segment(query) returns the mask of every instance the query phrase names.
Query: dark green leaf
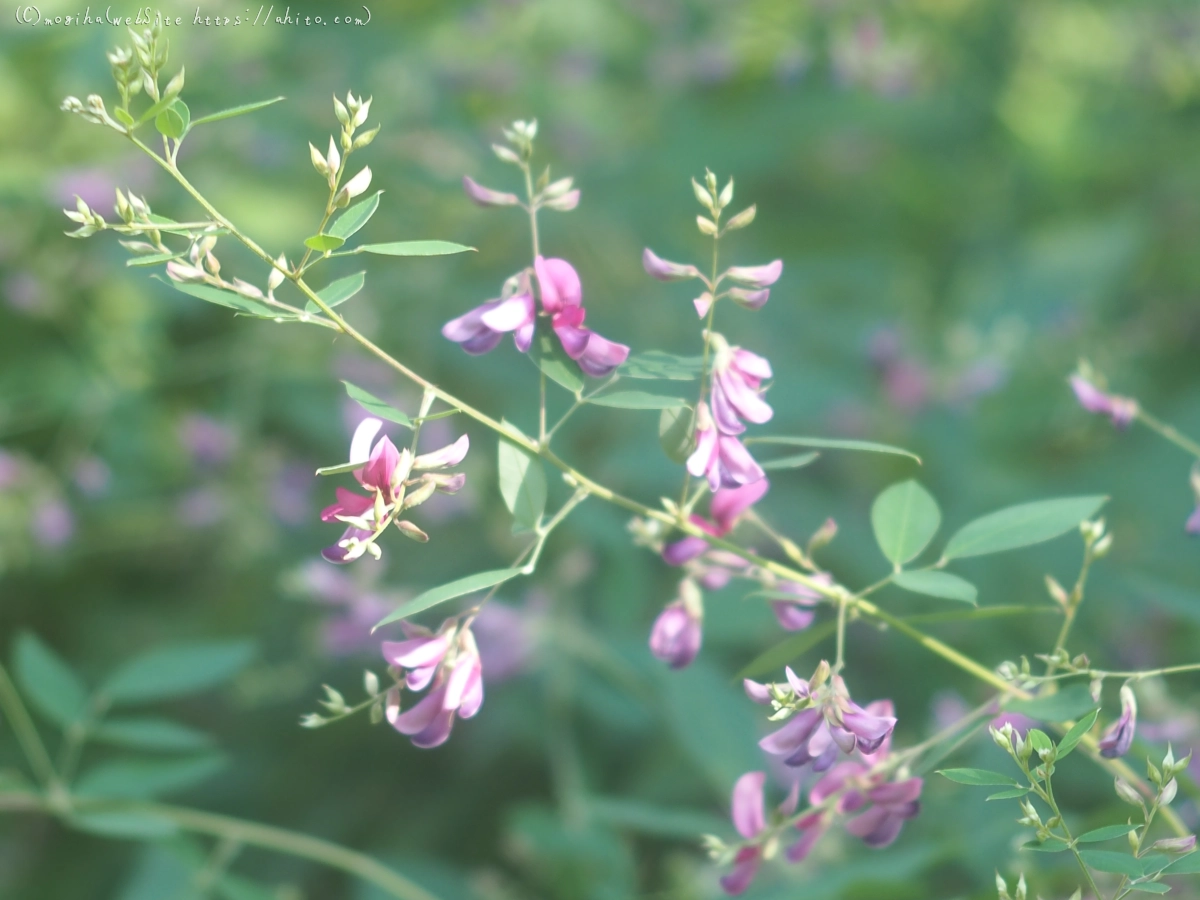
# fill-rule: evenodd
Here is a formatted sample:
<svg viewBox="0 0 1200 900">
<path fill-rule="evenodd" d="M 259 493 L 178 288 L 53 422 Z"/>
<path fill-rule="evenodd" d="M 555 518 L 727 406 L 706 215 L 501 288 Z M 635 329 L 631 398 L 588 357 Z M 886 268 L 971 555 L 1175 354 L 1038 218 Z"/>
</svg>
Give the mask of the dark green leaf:
<svg viewBox="0 0 1200 900">
<path fill-rule="evenodd" d="M 674 463 L 683 464 L 689 455 L 692 444 L 692 430 L 693 412 L 690 406 L 673 407 L 661 410 L 659 421 L 659 435 L 660 445 L 667 456 Z"/>
<path fill-rule="evenodd" d="M 1059 743 L 1057 749 L 1057 759 L 1061 759 L 1073 751 L 1079 742 L 1092 728 L 1098 716 L 1099 710 L 1095 709 L 1080 719 L 1066 734 Z"/>
<path fill-rule="evenodd" d="M 1009 709 L 1041 721 L 1056 723 L 1075 719 L 1096 708 L 1096 702 L 1092 699 L 1088 686 L 1084 684 L 1075 684 L 1051 695 L 1025 700 L 1015 700 L 1006 705 Z"/>
<path fill-rule="evenodd" d="M 337 280 L 331 283 L 316 293 L 328 307 L 336 307 L 361 291 L 365 282 L 365 272 L 359 272 Z M 309 300 L 306 305 L 306 311 L 312 313 L 321 312 L 320 307 L 314 302 Z"/>
<path fill-rule="evenodd" d="M 639 391 L 618 391 L 590 397 L 587 402 L 595 405 L 618 408 L 648 410 L 658 410 L 685 407 L 687 402 L 681 398 L 655 394 Z"/>
<path fill-rule="evenodd" d="M 498 450 L 498 469 L 500 490 L 507 507 L 513 515 L 516 526 L 524 530 L 533 530 L 540 520 L 545 508 L 547 493 L 546 478 L 541 460 L 502 438 Z"/>
<path fill-rule="evenodd" d="M 819 452 L 814 451 L 805 453 L 792 455 L 769 460 L 760 461 L 760 466 L 765 470 L 771 470 L 792 469 L 804 467 L 816 460 L 819 456 Z"/>
<path fill-rule="evenodd" d="M 1131 824 L 1121 824 L 1101 827 L 1082 834 L 1074 839 L 1079 843 L 1101 842 L 1124 836 L 1137 827 Z"/>
<path fill-rule="evenodd" d="M 974 585 L 962 578 L 947 572 L 932 570 L 919 570 L 897 573 L 892 579 L 894 584 L 906 590 L 919 594 L 968 603 L 974 605 L 977 601 L 977 590 Z"/>
<path fill-rule="evenodd" d="M 910 451 L 891 445 L 867 441 L 813 437 L 768 436 L 747 438 L 743 443 L 750 444 L 771 444 L 806 447 L 821 449 L 838 449 L 879 453 L 904 456 L 921 463 L 920 457 Z"/>
<path fill-rule="evenodd" d="M 638 379 L 692 381 L 699 376 L 702 366 L 702 357 L 683 357 L 661 351 L 653 350 L 629 358 L 617 371 L 623 377 Z"/>
<path fill-rule="evenodd" d="M 384 191 L 378 191 L 373 195 L 351 206 L 342 213 L 338 217 L 327 230 L 327 235 L 340 238 L 344 241 L 353 235 L 365 225 L 375 213 L 380 203 L 380 196 Z"/>
<path fill-rule="evenodd" d="M 943 555 L 946 560 L 995 553 L 1048 541 L 1074 529 L 1083 521 L 1094 515 L 1107 500 L 1106 496 L 1095 495 L 1054 499 L 1012 506 L 987 515 L 968 523 L 950 538 Z"/>
<path fill-rule="evenodd" d="M 435 240 L 420 240 L 414 241 L 365 244 L 355 248 L 354 253 L 365 252 L 382 255 L 410 257 L 424 257 L 455 254 L 463 252 L 474 251 L 475 248 L 452 242 Z"/>
<path fill-rule="evenodd" d="M 428 590 L 400 606 L 382 619 L 373 627 L 373 631 L 387 624 L 410 616 L 452 599 L 489 588 L 523 574 L 522 569 L 511 568 L 507 569 L 492 570 L 474 574 Z"/>
<path fill-rule="evenodd" d="M 1004 785 L 1014 787 L 1022 787 L 1016 780 L 1004 774 L 988 770 L 973 768 L 953 768 L 938 770 L 937 772 L 950 780 L 960 784 L 976 786 Z"/>
<path fill-rule="evenodd" d="M 267 107 L 285 99 L 282 95 L 271 99 L 233 107 L 195 119 L 192 123 L 193 127 L 242 115 Z"/>
<path fill-rule="evenodd" d="M 74 793 L 82 797 L 103 797 L 141 799 L 184 790 L 206 781 L 225 765 L 225 759 L 218 753 L 182 759 L 117 759 L 94 766 L 82 775 L 75 786 Z"/>
<path fill-rule="evenodd" d="M 149 750 L 176 751 L 190 751 L 207 749 L 212 746 L 213 740 L 209 735 L 173 721 L 155 718 L 108 719 L 90 733 L 91 740 Z"/>
<path fill-rule="evenodd" d="M 114 704 L 140 703 L 195 694 L 227 681 L 245 667 L 255 655 L 255 644 L 249 640 L 218 640 L 182 643 L 155 648 L 122 665 L 101 687 L 101 692 Z"/>
<path fill-rule="evenodd" d="M 82 831 L 106 837 L 136 840 L 156 840 L 170 836 L 178 830 L 176 825 L 167 818 L 147 812 L 132 812 L 112 811 L 110 812 L 78 812 L 72 815 L 68 821 L 74 827 Z"/>
<path fill-rule="evenodd" d="M 1191 852 L 1181 857 L 1162 870 L 1165 875 L 1183 875 L 1200 874 L 1200 852 Z"/>
<path fill-rule="evenodd" d="M 309 237 L 304 240 L 305 246 L 315 251 L 322 253 L 339 249 L 345 242 L 345 238 L 330 234 L 317 234 Z"/>
<path fill-rule="evenodd" d="M 874 501 L 871 512 L 871 521 L 877 542 L 884 556 L 897 567 L 913 559 L 927 546 L 939 527 L 941 518 L 939 507 L 933 497 L 916 480 L 907 480 L 893 485 L 883 491 Z"/>
<path fill-rule="evenodd" d="M 348 395 L 374 416 L 394 422 L 410 428 L 414 427 L 412 420 L 404 413 L 350 382 L 343 381 Z"/>
<path fill-rule="evenodd" d="M 26 697 L 38 711 L 57 724 L 66 726 L 83 718 L 87 707 L 87 688 L 66 662 L 31 632 L 23 631 L 15 638 L 14 667 L 17 681 Z"/>
<path fill-rule="evenodd" d="M 1081 850 L 1080 855 L 1086 864 L 1091 868 L 1099 871 L 1125 875 L 1134 878 L 1139 877 L 1143 874 L 1144 868 L 1143 861 L 1129 854 L 1114 851 L 1094 850 Z"/>
</svg>

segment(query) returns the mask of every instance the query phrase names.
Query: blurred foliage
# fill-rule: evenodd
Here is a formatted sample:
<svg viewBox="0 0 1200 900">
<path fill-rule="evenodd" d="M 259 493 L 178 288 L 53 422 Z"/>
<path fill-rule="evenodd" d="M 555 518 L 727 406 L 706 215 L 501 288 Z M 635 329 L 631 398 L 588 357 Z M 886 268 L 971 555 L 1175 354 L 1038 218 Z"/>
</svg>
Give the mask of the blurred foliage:
<svg viewBox="0 0 1200 900">
<path fill-rule="evenodd" d="M 512 173 L 486 149 L 508 120 L 537 116 L 542 159 L 584 188 L 578 212 L 543 215 L 543 248 L 580 269 L 592 325 L 635 348 L 697 353 L 697 329 L 687 289 L 652 283 L 640 269 L 642 246 L 682 261 L 702 255 L 688 179 L 710 166 L 760 209 L 755 225 L 729 242 L 738 263 L 784 259 L 785 274 L 761 314 L 722 311 L 721 329 L 774 362 L 772 432 L 863 437 L 910 446 L 925 460 L 917 475 L 943 506 L 946 530 L 1009 502 L 1104 491 L 1116 548 L 1097 568 L 1072 647 L 1115 667 L 1194 659 L 1200 612 L 1198 549 L 1181 528 L 1192 507 L 1184 455 L 1143 430 L 1120 434 L 1076 408 L 1063 379 L 1084 355 L 1120 390 L 1194 436 L 1200 421 L 1200 9 L 1182 0 L 1137 5 L 1106 0 L 638 0 L 514 0 L 490 3 L 424 1 L 374 6 L 368 27 L 202 27 L 186 24 L 170 34 L 194 115 L 284 93 L 287 103 L 195 132 L 179 162 L 215 204 L 271 251 L 296 248 L 318 223 L 324 193 L 304 146 L 334 131 L 330 92 L 371 94 L 382 134 L 362 155 L 387 193 L 363 236 L 372 241 L 437 237 L 475 245 L 479 254 L 428 260 L 372 259 L 365 291 L 347 307 L 351 320 L 405 362 L 482 408 L 531 428 L 536 414 L 536 370 L 508 347 L 472 360 L 437 335 L 441 323 L 489 297 L 530 255 L 518 212 L 477 210 L 460 193 L 462 173 L 504 190 Z M 172 717 L 218 736 L 231 765 L 180 800 L 315 833 L 374 854 L 446 898 L 708 898 L 718 890 L 694 834 L 732 832 L 724 820 L 732 779 L 764 762 L 754 744 L 765 724 L 741 695 L 733 674 L 780 636 L 767 609 L 730 589 L 708 598 L 704 653 L 688 672 L 665 673 L 644 647 L 650 621 L 672 594 L 674 573 L 628 542 L 620 512 L 588 502 L 553 537 L 543 575 L 500 592 L 532 622 L 537 646 L 517 678 L 490 682 L 483 712 L 432 753 L 362 719 L 311 733 L 296 729 L 324 681 L 353 695 L 364 665 L 382 666 L 365 632 L 376 608 L 471 570 L 506 565 L 518 547 L 493 481 L 495 438 L 473 427 L 468 491 L 443 505 L 428 546 L 392 540 L 384 559 L 332 573 L 312 561 L 336 533 L 315 518 L 333 487 L 310 473 L 344 459 L 350 410 L 337 378 L 348 378 L 412 411 L 417 394 L 328 332 L 239 319 L 147 280 L 109 236 L 73 244 L 60 211 L 77 194 L 107 211 L 116 185 L 145 194 L 157 211 L 183 220 L 196 211 L 177 188 L 116 136 L 58 112 L 64 94 L 112 93 L 103 51 L 124 37 L 109 26 L 18 27 L 0 30 L 0 539 L 0 629 L 7 657 L 19 626 L 33 629 L 89 679 L 167 641 L 252 637 L 259 654 L 225 691 L 173 703 Z M 1068 896 L 1076 878 L 1061 855 L 1016 853 L 1014 816 L 966 789 L 931 779 L 923 813 L 886 852 L 832 836 L 802 868 L 767 867 L 751 896 L 820 898 L 995 897 L 992 871 L 1031 871 L 1044 896 Z M 39 819 L 0 818 L 0 895 L 23 899 L 176 897 L 211 851 L 199 841 L 159 846 L 106 842 Z M 903 459 L 828 452 L 809 467 L 776 475 L 763 515 L 800 539 L 832 515 L 842 530 L 824 558 L 846 584 L 866 585 L 888 570 L 869 538 L 872 497 L 916 468 Z M 986 697 L 977 684 L 898 636 L 852 626 L 848 678 L 857 698 L 894 697 L 900 745 L 923 738 L 942 709 Z M 647 501 L 675 492 L 679 471 L 657 449 L 656 414 L 591 408 L 564 428 L 560 453 L 599 479 Z M 962 563 L 985 605 L 1045 604 L 1042 573 L 1073 579 L 1080 545 L 1067 537 L 1045 547 Z M 376 898 L 337 874 L 284 857 L 246 850 L 231 874 L 280 890 L 239 896 Z M 930 627 L 988 664 L 1051 647 L 1056 620 L 1042 616 Z M 1066 800 L 1085 826 L 1124 817 L 1103 776 L 1077 759 L 1061 773 Z M 1176 754 L 1199 734 L 1187 680 L 1143 699 L 1145 720 L 1192 723 L 1175 737 Z M 879 603 L 900 614 L 937 607 L 890 588 Z M 996 760 L 997 750 L 978 741 L 958 753 L 965 765 Z M 225 269 L 266 275 L 222 241 Z M 832 652 L 828 640 L 803 656 L 801 670 Z M 82 769 L 104 765 L 107 748 L 88 748 Z M 235 3 L 209 0 L 203 11 L 245 14 Z M 0 768 L 18 762 L 4 739 Z"/>
</svg>

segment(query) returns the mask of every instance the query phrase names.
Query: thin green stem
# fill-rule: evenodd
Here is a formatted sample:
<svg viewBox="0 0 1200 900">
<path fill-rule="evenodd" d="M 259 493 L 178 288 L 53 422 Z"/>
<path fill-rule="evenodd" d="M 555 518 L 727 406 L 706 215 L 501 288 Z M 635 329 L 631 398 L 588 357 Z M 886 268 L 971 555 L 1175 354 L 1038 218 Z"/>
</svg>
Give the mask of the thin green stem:
<svg viewBox="0 0 1200 900">
<path fill-rule="evenodd" d="M 844 665 L 845 638 L 848 600 L 844 599 L 837 602 L 836 635 L 836 656 L 833 670 L 834 674 L 840 673 Z"/>
<path fill-rule="evenodd" d="M 1143 409 L 1139 405 L 1137 409 L 1136 418 L 1149 428 L 1196 458 L 1200 460 L 1200 444 L 1184 435 L 1172 426 L 1158 419 Z"/>
</svg>

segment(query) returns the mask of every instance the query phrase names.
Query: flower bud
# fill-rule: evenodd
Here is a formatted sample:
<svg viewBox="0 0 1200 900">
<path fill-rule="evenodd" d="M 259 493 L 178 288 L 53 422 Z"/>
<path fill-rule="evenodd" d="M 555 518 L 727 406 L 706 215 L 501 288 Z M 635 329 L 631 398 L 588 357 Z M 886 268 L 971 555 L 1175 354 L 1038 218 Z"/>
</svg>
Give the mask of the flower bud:
<svg viewBox="0 0 1200 900">
<path fill-rule="evenodd" d="M 193 282 L 200 282 L 206 280 L 206 275 L 203 270 L 180 262 L 176 260 L 171 260 L 166 265 L 166 271 L 168 276 L 173 280 L 186 283 Z"/>
<path fill-rule="evenodd" d="M 381 126 L 377 126 L 374 128 L 363 132 L 356 136 L 353 141 L 351 147 L 353 149 L 360 149 L 370 144 L 374 139 L 380 130 Z"/>
<path fill-rule="evenodd" d="M 1189 835 L 1184 837 L 1177 837 L 1160 839 L 1152 844 L 1150 848 L 1151 851 L 1159 851 L 1173 853 L 1189 853 L 1196 849 L 1196 835 Z"/>
<path fill-rule="evenodd" d="M 718 197 L 718 204 L 721 209 L 725 207 L 731 202 L 733 197 L 734 183 L 731 177 Z"/>
<path fill-rule="evenodd" d="M 697 225 L 701 233 L 708 236 L 716 236 L 718 232 L 717 227 L 713 221 L 701 215 L 696 218 Z"/>
<path fill-rule="evenodd" d="M 285 255 L 281 254 L 276 262 L 280 268 L 272 267 L 268 276 L 268 292 L 272 292 L 281 285 L 286 276 L 283 270 L 289 266 Z"/>
<path fill-rule="evenodd" d="M 1103 686 L 1103 678 L 1094 678 L 1089 684 L 1089 691 L 1094 702 L 1099 703 Z"/>
<path fill-rule="evenodd" d="M 728 291 L 728 296 L 741 307 L 752 310 L 757 310 L 763 307 L 769 299 L 770 289 L 750 290 L 735 287 Z"/>
<path fill-rule="evenodd" d="M 737 230 L 748 226 L 755 220 L 756 214 L 756 205 L 752 205 L 731 218 L 725 226 L 725 231 Z"/>
<path fill-rule="evenodd" d="M 263 293 L 258 287 L 243 280 L 235 277 L 232 283 L 236 292 L 250 299 L 261 299 L 264 297 Z"/>
<path fill-rule="evenodd" d="M 341 163 L 341 157 L 332 136 L 329 141 L 329 146 L 326 158 L 327 171 L 331 182 L 338 171 Z"/>
<path fill-rule="evenodd" d="M 1019 877 L 1017 888 L 1014 896 L 1014 900 L 1026 900 L 1027 896 L 1027 887 L 1023 873 Z"/>
<path fill-rule="evenodd" d="M 518 206 L 520 201 L 516 194 L 498 191 L 482 186 L 468 176 L 464 176 L 462 182 L 464 190 L 468 197 L 478 205 L 485 207 Z"/>
<path fill-rule="evenodd" d="M 1052 599 L 1059 605 L 1064 608 L 1068 607 L 1069 603 L 1069 598 L 1067 592 L 1054 577 L 1048 574 L 1045 577 L 1045 584 L 1048 592 Z"/>
<path fill-rule="evenodd" d="M 691 183 L 693 187 L 696 198 L 704 207 L 710 210 L 710 212 L 714 210 L 715 202 L 713 196 L 707 189 L 703 187 L 693 178 Z"/>
<path fill-rule="evenodd" d="M 78 97 L 72 96 L 66 96 L 63 100 L 60 106 L 60 110 L 75 113 L 79 113 L 84 109 L 83 104 Z"/>
<path fill-rule="evenodd" d="M 747 287 L 756 288 L 768 287 L 778 281 L 782 273 L 783 265 L 781 260 L 776 260 L 768 264 L 748 267 L 732 267 L 726 270 L 721 277 L 728 278 L 736 283 Z"/>
<path fill-rule="evenodd" d="M 369 721 L 371 725 L 376 725 L 381 723 L 384 718 L 384 711 L 383 704 L 376 702 L 371 705 L 369 709 Z"/>
<path fill-rule="evenodd" d="M 185 81 L 185 72 L 183 66 L 180 70 L 168 83 L 164 92 L 164 97 L 172 97 L 178 95 L 182 91 Z"/>
<path fill-rule="evenodd" d="M 1171 804 L 1177 795 L 1178 787 L 1178 781 L 1172 777 L 1162 789 L 1159 795 L 1159 801 L 1161 805 L 1166 806 Z"/>
<path fill-rule="evenodd" d="M 642 259 L 643 267 L 647 274 L 660 281 L 671 281 L 699 277 L 700 273 L 696 266 L 689 264 L 681 264 L 666 260 L 658 256 L 648 248 L 644 248 Z"/>
<path fill-rule="evenodd" d="M 437 486 L 433 481 L 424 478 L 416 488 L 406 495 L 402 505 L 402 510 L 407 510 L 420 505 L 426 501 L 435 493 Z"/>
<path fill-rule="evenodd" d="M 378 677 L 372 670 L 364 670 L 364 690 L 370 696 L 374 696 L 379 693 L 380 685 Z"/>
<path fill-rule="evenodd" d="M 574 209 L 578 206 L 581 194 L 580 190 L 576 189 L 568 192 L 560 197 L 555 198 L 544 201 L 541 206 L 557 211 L 570 211 Z"/>
<path fill-rule="evenodd" d="M 328 177 L 329 173 L 329 169 L 328 164 L 325 159 L 314 145 L 310 141 L 309 145 L 310 149 L 310 157 L 313 165 L 317 172 L 324 177 Z"/>
<path fill-rule="evenodd" d="M 995 881 L 998 894 L 998 900 L 1012 900 L 1011 896 L 1008 892 L 1005 880 L 996 872 L 995 877 Z"/>
<path fill-rule="evenodd" d="M 1141 796 L 1134 787 L 1122 778 L 1118 777 L 1114 782 L 1115 791 L 1118 797 L 1125 802 L 1138 807 L 1143 807 L 1143 801 Z"/>
<path fill-rule="evenodd" d="M 1098 559 L 1104 557 L 1108 553 L 1111 548 L 1113 539 L 1110 532 L 1098 540 L 1092 548 L 1092 553 L 1093 557 Z"/>
<path fill-rule="evenodd" d="M 333 99 L 336 118 L 343 127 L 348 127 L 351 121 L 349 113 L 345 105 L 334 94 Z"/>
<path fill-rule="evenodd" d="M 417 526 L 413 523 L 406 520 L 396 520 L 396 527 L 407 537 L 415 541 L 423 543 L 429 541 L 429 536 Z"/>
<path fill-rule="evenodd" d="M 373 98 L 368 98 L 360 104 L 353 117 L 353 125 L 357 128 L 364 124 L 369 115 L 370 108 Z"/>
<path fill-rule="evenodd" d="M 513 164 L 520 164 L 521 160 L 520 156 L 511 149 L 499 144 L 492 144 L 492 150 L 499 159 L 505 162 Z"/>
<path fill-rule="evenodd" d="M 315 713 L 310 713 L 301 717 L 300 726 L 304 728 L 317 728 L 327 724 L 327 720 Z"/>
<path fill-rule="evenodd" d="M 371 183 L 372 173 L 370 167 L 365 167 L 342 187 L 342 192 L 346 194 L 348 199 L 358 196 L 365 192 Z"/>
<path fill-rule="evenodd" d="M 547 185 L 541 192 L 544 199 L 552 199 L 563 196 L 571 191 L 573 184 L 573 178 L 569 177 L 565 177 Z M 549 170 L 547 168 L 547 175 Z"/>
</svg>

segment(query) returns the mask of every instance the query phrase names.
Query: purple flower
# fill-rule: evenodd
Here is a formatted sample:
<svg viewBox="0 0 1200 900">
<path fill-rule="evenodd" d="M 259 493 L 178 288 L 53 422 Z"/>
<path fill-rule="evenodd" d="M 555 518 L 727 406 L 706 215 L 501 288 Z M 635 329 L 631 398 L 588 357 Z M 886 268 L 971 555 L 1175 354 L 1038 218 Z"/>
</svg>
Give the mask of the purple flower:
<svg viewBox="0 0 1200 900">
<path fill-rule="evenodd" d="M 442 333 L 446 338 L 460 344 L 467 353 L 477 355 L 487 353 L 498 345 L 504 333 L 513 332 L 515 344 L 520 352 L 527 352 L 531 344 L 535 328 L 536 313 L 533 296 L 526 292 L 506 298 L 490 300 L 443 326 Z"/>
<path fill-rule="evenodd" d="M 770 292 L 768 289 L 752 290 L 741 288 L 730 288 L 727 293 L 734 302 L 747 309 L 757 310 L 763 307 L 769 299 Z"/>
<path fill-rule="evenodd" d="M 469 177 L 465 175 L 462 180 L 464 191 L 473 202 L 484 207 L 512 206 L 521 204 L 516 194 L 497 191 L 482 186 Z"/>
<path fill-rule="evenodd" d="M 48 548 L 57 548 L 67 543 L 75 532 L 75 519 L 70 509 L 62 500 L 54 499 L 38 505 L 33 514 L 32 521 L 32 530 L 35 540 L 41 545 Z"/>
<path fill-rule="evenodd" d="M 722 274 L 721 279 L 727 278 L 742 286 L 757 289 L 766 288 L 778 281 L 782 273 L 783 265 L 782 260 L 776 260 L 768 264 L 751 267 L 731 267 Z"/>
<path fill-rule="evenodd" d="M 583 326 L 587 311 L 582 307 L 582 291 L 580 279 L 573 266 L 564 259 L 538 257 L 534 260 L 543 311 L 552 317 L 551 324 L 567 355 L 577 362 L 585 373 L 593 377 L 605 377 L 628 358 L 629 347 L 609 340 Z"/>
<path fill-rule="evenodd" d="M 699 271 L 694 265 L 677 263 L 662 259 L 646 247 L 643 252 L 642 261 L 644 269 L 650 276 L 661 281 L 672 281 L 700 277 Z"/>
<path fill-rule="evenodd" d="M 1098 744 L 1102 756 L 1112 759 L 1124 756 L 1130 749 L 1135 735 L 1137 710 L 1136 701 L 1131 687 L 1127 684 L 1122 686 L 1120 694 L 1122 705 L 1122 714 L 1105 732 Z"/>
<path fill-rule="evenodd" d="M 649 638 L 649 645 L 653 655 L 666 663 L 673 669 L 684 668 L 694 660 L 701 647 L 703 616 L 702 597 L 698 588 L 690 579 L 685 579 L 680 586 L 680 598 L 667 605 L 655 620 Z"/>
<path fill-rule="evenodd" d="M 736 435 L 746 431 L 741 419 L 758 424 L 769 422 L 774 412 L 762 398 L 762 381 L 773 376 L 770 364 L 765 358 L 744 349 L 729 346 L 721 337 L 714 335 L 716 353 L 712 386 L 712 410 L 718 430 L 725 435 Z"/>
<path fill-rule="evenodd" d="M 409 641 L 383 643 L 383 654 L 390 664 L 406 670 L 405 687 L 415 691 L 430 687 L 429 692 L 410 709 L 401 712 L 399 687 L 388 691 L 385 712 L 387 720 L 399 732 L 409 737 L 414 746 L 425 749 L 439 746 L 449 738 L 455 718 L 469 719 L 477 713 L 483 702 L 482 662 L 469 627 L 456 628 L 452 620 L 444 624 L 437 635 L 423 634 L 413 626 L 408 627 Z"/>
<path fill-rule="evenodd" d="M 215 419 L 202 414 L 190 414 L 182 420 L 179 427 L 179 438 L 197 465 L 213 467 L 221 465 L 230 459 L 236 447 L 236 437 L 228 427 Z"/>
<path fill-rule="evenodd" d="M 1078 402 L 1086 411 L 1109 416 L 1114 426 L 1124 430 L 1138 413 L 1138 407 L 1136 400 L 1106 393 L 1081 375 L 1072 375 L 1069 380 Z"/>
<path fill-rule="evenodd" d="M 863 840 L 867 846 L 878 848 L 889 846 L 899 834 L 904 822 L 915 817 L 920 809 L 919 799 L 923 786 L 923 778 L 911 778 L 905 781 L 885 784 L 866 790 L 865 799 L 873 804 L 867 811 L 846 822 L 845 827 L 847 832 Z"/>
<path fill-rule="evenodd" d="M 741 516 L 763 497 L 769 489 L 769 481 L 764 478 L 753 483 L 735 488 L 720 488 L 713 495 L 710 505 L 711 520 L 692 514 L 690 521 L 709 534 L 721 537 L 733 530 Z M 705 553 L 709 548 L 708 542 L 699 536 L 689 535 L 664 547 L 662 554 L 664 561 L 673 566 L 679 566 Z"/>
<path fill-rule="evenodd" d="M 743 773 L 733 788 L 731 802 L 731 820 L 739 834 L 748 841 L 754 841 L 766 829 L 766 819 L 764 809 L 764 787 L 766 775 L 761 771 Z M 733 871 L 720 879 L 721 886 L 729 895 L 740 895 L 750 886 L 758 870 L 762 857 L 762 848 L 754 844 L 748 844 L 739 850 L 733 862 Z M 795 811 L 799 798 L 798 781 L 778 808 L 779 814 L 789 816 Z"/>
<path fill-rule="evenodd" d="M 697 406 L 696 425 L 696 449 L 688 459 L 687 464 L 688 472 L 697 477 L 706 477 L 713 492 L 722 487 L 732 488 L 754 483 L 764 478 L 764 472 L 739 440 L 731 435 L 718 433 L 707 404 L 702 402 Z"/>
<path fill-rule="evenodd" d="M 814 608 L 821 598 L 820 594 L 805 585 L 796 582 L 784 581 L 777 585 L 777 590 L 793 597 L 785 599 L 777 598 L 770 601 L 773 613 L 781 627 L 789 631 L 802 631 L 811 624 L 815 616 Z M 832 579 L 827 573 L 818 573 L 815 578 L 825 583 L 831 583 Z"/>
</svg>

